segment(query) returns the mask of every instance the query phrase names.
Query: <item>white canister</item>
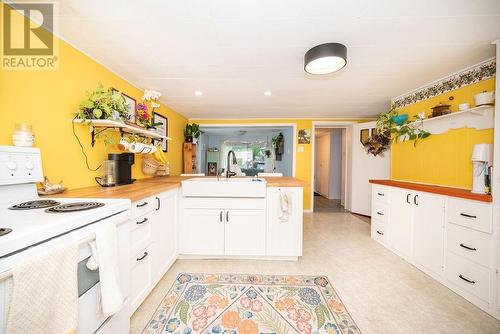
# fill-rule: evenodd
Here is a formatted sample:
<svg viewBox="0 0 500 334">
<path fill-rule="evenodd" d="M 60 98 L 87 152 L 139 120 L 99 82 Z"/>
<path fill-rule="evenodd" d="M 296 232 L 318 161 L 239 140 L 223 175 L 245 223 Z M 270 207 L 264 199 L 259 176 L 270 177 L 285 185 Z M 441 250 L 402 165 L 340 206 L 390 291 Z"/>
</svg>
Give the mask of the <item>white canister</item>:
<svg viewBox="0 0 500 334">
<path fill-rule="evenodd" d="M 495 100 L 495 98 L 494 91 L 482 91 L 484 92 L 474 95 L 474 101 L 476 106 L 487 105 L 493 105 Z"/>
<path fill-rule="evenodd" d="M 470 109 L 470 104 L 468 103 L 462 103 L 458 105 L 458 110 L 460 111 L 464 111 Z"/>
</svg>

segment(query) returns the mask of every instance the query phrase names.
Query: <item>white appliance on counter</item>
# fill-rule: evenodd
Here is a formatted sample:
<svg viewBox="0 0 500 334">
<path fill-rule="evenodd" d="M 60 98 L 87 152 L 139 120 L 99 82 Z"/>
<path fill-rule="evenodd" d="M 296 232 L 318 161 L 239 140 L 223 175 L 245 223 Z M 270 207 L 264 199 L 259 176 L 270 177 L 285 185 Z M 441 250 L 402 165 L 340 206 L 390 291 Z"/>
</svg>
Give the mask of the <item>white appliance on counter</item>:
<svg viewBox="0 0 500 334">
<path fill-rule="evenodd" d="M 490 186 L 490 181 L 486 181 L 489 176 L 489 167 L 491 166 L 493 145 L 491 144 L 476 144 L 474 146 L 471 158 L 473 165 L 473 181 L 472 192 L 482 194 L 487 192 L 486 188 Z"/>
<path fill-rule="evenodd" d="M 53 199 L 39 198 L 36 191 L 36 183 L 44 180 L 39 149 L 5 146 L 0 146 L 0 334 L 4 334 L 7 318 L 6 281 L 11 279 L 10 274 L 14 265 L 59 245 L 70 242 L 79 242 L 78 282 L 79 306 L 79 317 L 78 334 L 97 333 L 128 333 L 130 312 L 129 307 L 129 276 L 130 230 L 129 219 L 131 203 L 125 199 L 73 199 L 57 198 Z M 99 272 L 87 269 L 86 264 L 91 252 L 88 242 L 95 239 L 95 223 L 104 221 L 110 224 L 116 224 L 118 237 L 120 286 L 125 299 L 122 309 L 111 317 L 106 318 L 99 312 L 100 294 Z"/>
</svg>

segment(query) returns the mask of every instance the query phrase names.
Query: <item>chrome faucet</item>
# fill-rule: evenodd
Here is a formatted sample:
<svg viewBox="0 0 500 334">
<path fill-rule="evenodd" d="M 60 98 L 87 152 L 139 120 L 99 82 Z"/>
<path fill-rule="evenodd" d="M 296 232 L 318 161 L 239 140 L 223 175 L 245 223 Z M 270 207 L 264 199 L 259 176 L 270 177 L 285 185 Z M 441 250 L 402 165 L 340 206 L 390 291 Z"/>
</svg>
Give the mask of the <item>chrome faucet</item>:
<svg viewBox="0 0 500 334">
<path fill-rule="evenodd" d="M 237 164 L 237 162 L 235 154 L 233 150 L 231 150 L 228 152 L 227 159 L 226 177 L 226 179 L 230 179 L 229 178 L 236 175 L 236 173 L 231 171 L 230 172 L 230 168 L 231 162 L 230 164 L 230 159 L 231 153 L 233 156 L 232 164 Z"/>
</svg>

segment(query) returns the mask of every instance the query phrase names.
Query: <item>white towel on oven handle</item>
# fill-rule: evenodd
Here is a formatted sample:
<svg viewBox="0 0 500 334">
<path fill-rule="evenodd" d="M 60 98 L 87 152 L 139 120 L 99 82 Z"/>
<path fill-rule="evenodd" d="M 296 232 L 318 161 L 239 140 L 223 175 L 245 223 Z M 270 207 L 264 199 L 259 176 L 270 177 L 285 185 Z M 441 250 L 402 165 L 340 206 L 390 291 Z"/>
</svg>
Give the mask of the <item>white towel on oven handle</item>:
<svg viewBox="0 0 500 334">
<path fill-rule="evenodd" d="M 116 227 L 114 223 L 104 221 L 97 224 L 95 232 L 96 236 L 95 242 L 93 241 L 89 243 L 92 252 L 92 256 L 87 263 L 87 267 L 91 270 L 99 269 L 99 276 L 101 292 L 101 300 L 100 307 L 104 316 L 108 317 L 114 314 L 120 310 L 123 304 L 124 298 L 120 287 L 120 283 L 118 263 L 119 263 Z"/>
</svg>

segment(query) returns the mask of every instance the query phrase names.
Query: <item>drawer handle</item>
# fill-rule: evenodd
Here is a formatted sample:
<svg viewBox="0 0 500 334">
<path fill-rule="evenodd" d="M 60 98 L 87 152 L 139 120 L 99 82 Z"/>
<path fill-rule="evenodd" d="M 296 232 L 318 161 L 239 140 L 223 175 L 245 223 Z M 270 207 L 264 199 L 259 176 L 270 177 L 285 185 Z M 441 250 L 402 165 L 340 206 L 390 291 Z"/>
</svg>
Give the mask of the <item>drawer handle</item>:
<svg viewBox="0 0 500 334">
<path fill-rule="evenodd" d="M 148 252 L 144 252 L 143 256 L 136 259 L 137 261 L 141 261 L 142 260 L 148 256 Z"/>
<path fill-rule="evenodd" d="M 144 218 L 144 219 L 135 223 L 138 225 L 140 225 L 148 221 L 148 218 Z"/>
<path fill-rule="evenodd" d="M 461 242 L 460 247 L 470 250 L 474 251 L 478 250 L 475 248 L 469 247 L 465 245 L 462 243 Z"/>
<path fill-rule="evenodd" d="M 383 193 L 378 192 L 377 195 L 381 196 L 385 196 L 385 194 Z"/>
<path fill-rule="evenodd" d="M 137 206 L 135 207 L 141 208 L 139 207 L 143 207 L 149 204 L 148 203 L 148 202 L 144 202 L 140 204 L 135 205 Z"/>
<path fill-rule="evenodd" d="M 475 284 L 475 281 L 471 280 L 468 279 L 462 276 L 462 274 L 459 274 L 458 277 L 463 280 L 471 284 Z"/>
<path fill-rule="evenodd" d="M 377 232 L 379 235 L 383 235 L 385 234 L 377 230 Z"/>
<path fill-rule="evenodd" d="M 409 192 L 406 197 L 406 200 L 408 204 L 411 204 L 409 198 L 411 195 Z"/>
<path fill-rule="evenodd" d="M 413 200 L 415 205 L 419 206 L 418 205 L 418 195 L 415 195 Z"/>
<path fill-rule="evenodd" d="M 464 213 L 460 213 L 461 216 L 468 218 L 476 219 L 477 217 L 478 216 L 472 215 L 471 215 Z"/>
<path fill-rule="evenodd" d="M 378 212 L 377 213 L 378 215 L 383 216 L 384 216 L 384 213 Z"/>
</svg>

